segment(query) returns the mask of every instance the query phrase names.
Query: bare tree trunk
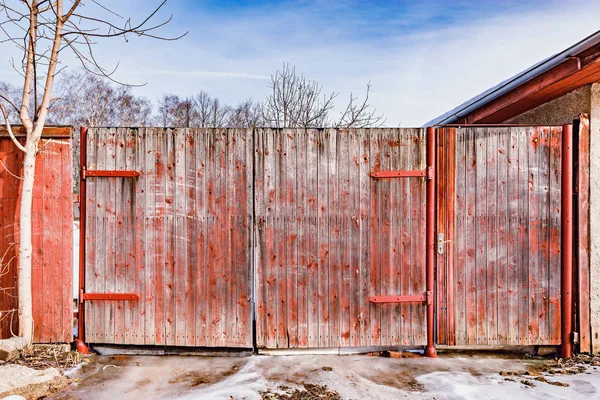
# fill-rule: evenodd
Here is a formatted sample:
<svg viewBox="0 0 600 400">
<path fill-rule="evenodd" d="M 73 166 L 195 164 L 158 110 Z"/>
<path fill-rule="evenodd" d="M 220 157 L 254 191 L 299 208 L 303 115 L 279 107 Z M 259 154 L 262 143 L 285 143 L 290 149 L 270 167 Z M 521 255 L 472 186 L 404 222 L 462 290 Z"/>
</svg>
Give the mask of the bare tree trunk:
<svg viewBox="0 0 600 400">
<path fill-rule="evenodd" d="M 33 341 L 33 331 L 32 292 L 32 219 L 31 215 L 32 211 L 33 188 L 36 159 L 37 145 L 40 138 L 29 137 L 25 146 L 26 150 L 23 165 L 23 179 L 20 206 L 20 212 L 19 253 L 18 286 L 19 300 L 18 305 L 19 327 L 19 335 L 25 338 L 30 345 Z"/>
</svg>

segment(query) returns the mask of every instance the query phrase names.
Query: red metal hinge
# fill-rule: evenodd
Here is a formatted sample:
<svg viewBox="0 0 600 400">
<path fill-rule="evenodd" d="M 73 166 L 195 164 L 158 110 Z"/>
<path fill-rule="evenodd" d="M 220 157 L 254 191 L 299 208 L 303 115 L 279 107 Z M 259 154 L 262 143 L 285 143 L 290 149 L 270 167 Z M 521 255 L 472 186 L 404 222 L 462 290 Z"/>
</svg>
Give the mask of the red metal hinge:
<svg viewBox="0 0 600 400">
<path fill-rule="evenodd" d="M 422 302 L 426 302 L 426 295 L 406 295 L 402 296 L 388 295 L 382 296 L 372 296 L 368 298 L 369 302 L 374 303 L 409 303 Z"/>
<path fill-rule="evenodd" d="M 374 178 L 393 178 L 414 177 L 426 177 L 426 171 L 420 170 L 398 170 L 396 171 L 383 171 L 373 172 L 369 175 Z"/>
<path fill-rule="evenodd" d="M 80 296 L 82 300 L 137 300 L 141 297 L 137 294 L 129 293 L 84 293 Z"/>
<path fill-rule="evenodd" d="M 138 171 L 120 170 L 87 170 L 84 168 L 82 168 L 82 175 L 83 179 L 90 177 L 138 177 L 142 174 Z"/>
<path fill-rule="evenodd" d="M 434 300 L 434 296 L 432 291 L 427 291 L 426 293 L 427 301 L 427 305 L 429 305 L 433 304 Z"/>
<path fill-rule="evenodd" d="M 434 178 L 434 173 L 435 171 L 433 166 L 428 166 L 427 169 L 427 180 L 433 180 Z"/>
</svg>

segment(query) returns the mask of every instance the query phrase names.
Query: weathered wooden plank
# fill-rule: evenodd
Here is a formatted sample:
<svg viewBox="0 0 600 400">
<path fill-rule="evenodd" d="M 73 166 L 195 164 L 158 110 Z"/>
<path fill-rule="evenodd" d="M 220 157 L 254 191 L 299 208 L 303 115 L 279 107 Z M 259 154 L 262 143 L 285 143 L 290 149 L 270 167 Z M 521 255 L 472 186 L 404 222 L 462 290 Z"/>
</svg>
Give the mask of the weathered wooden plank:
<svg viewBox="0 0 600 400">
<path fill-rule="evenodd" d="M 307 189 L 308 229 L 307 233 L 308 237 L 308 241 L 307 245 L 308 251 L 308 317 L 308 347 L 318 347 L 319 343 L 319 322 L 321 315 L 319 311 L 318 275 L 320 267 L 319 257 L 318 222 L 319 208 L 318 185 L 318 155 L 321 148 L 319 131 L 311 129 L 307 131 L 308 137 L 306 155 L 307 153 Z"/>
<path fill-rule="evenodd" d="M 498 247 L 497 243 L 498 215 L 498 207 L 497 203 L 498 189 L 498 162 L 497 158 L 498 150 L 498 137 L 501 133 L 497 128 L 489 128 L 486 139 L 487 153 L 485 157 L 487 179 L 486 208 L 485 214 L 487 222 L 487 226 L 484 235 L 486 235 L 487 281 L 486 311 L 487 335 L 487 344 L 492 345 L 498 344 L 498 320 L 497 316 L 498 312 Z"/>
<path fill-rule="evenodd" d="M 283 135 L 285 146 L 282 150 L 284 151 L 286 161 L 285 190 L 286 217 L 285 220 L 286 240 L 288 244 L 287 248 L 286 261 L 285 266 L 288 272 L 287 283 L 287 295 L 288 305 L 287 310 L 288 314 L 287 323 L 288 346 L 293 348 L 298 347 L 298 305 L 299 301 L 298 296 L 298 223 L 297 176 L 298 172 L 297 153 L 298 130 L 286 130 Z"/>
<path fill-rule="evenodd" d="M 411 202 L 411 220 L 419 222 L 411 225 L 411 235 L 414 239 L 411 249 L 412 264 L 411 291 L 409 294 L 418 295 L 424 293 L 426 289 L 426 246 L 425 242 L 426 232 L 426 187 L 425 178 L 416 178 L 411 180 L 411 192 L 417 193 L 415 200 Z M 426 304 L 415 303 L 410 305 L 413 309 L 413 320 L 411 320 L 412 340 L 415 345 L 424 345 L 426 342 Z M 424 170 L 427 168 L 426 163 L 426 158 L 425 129 L 418 128 L 410 130 L 412 149 L 413 153 L 411 166 L 419 170 Z"/>
<path fill-rule="evenodd" d="M 348 131 L 349 137 L 349 173 L 348 180 L 350 196 L 349 203 L 350 209 L 350 213 L 348 222 L 350 226 L 349 232 L 350 276 L 350 285 L 351 289 L 348 295 L 350 297 L 349 312 L 350 335 L 349 346 L 359 346 L 361 334 L 361 288 L 360 281 L 361 277 L 360 260 L 362 250 L 360 247 L 361 223 L 360 218 L 360 177 L 362 160 L 361 147 L 361 132 L 357 130 Z"/>
<path fill-rule="evenodd" d="M 449 289 L 454 291 L 455 302 L 456 306 L 455 321 L 456 328 L 455 330 L 456 344 L 463 345 L 467 345 L 467 315 L 469 311 L 467 304 L 467 292 L 471 288 L 467 285 L 468 279 L 467 259 L 469 250 L 467 246 L 467 229 L 469 218 L 467 206 L 467 189 L 470 185 L 467 184 L 467 163 L 471 161 L 467 154 L 468 145 L 468 132 L 460 130 L 456 132 L 456 231 L 455 274 L 455 287 Z"/>
<path fill-rule="evenodd" d="M 561 295 L 561 285 L 559 277 L 561 277 L 561 203 L 562 155 L 562 128 L 552 128 L 550 132 L 550 165 L 549 169 L 550 185 L 550 241 L 549 264 L 549 276 L 553 277 L 549 283 L 549 312 L 550 334 L 550 344 L 560 344 L 561 340 L 561 307 L 560 303 Z"/>
<path fill-rule="evenodd" d="M 498 140 L 496 161 L 497 165 L 497 286 L 498 290 L 497 297 L 497 340 L 496 344 L 509 344 L 509 297 L 508 274 L 510 264 L 508 254 L 510 229 L 508 217 L 509 213 L 508 205 L 510 200 L 508 195 L 509 177 L 509 160 L 508 155 L 510 143 L 510 129 L 496 129 L 494 131 Z"/>
<path fill-rule="evenodd" d="M 336 142 L 330 145 L 329 162 L 331 172 L 335 166 L 337 170 L 335 178 L 330 177 L 330 191 L 333 195 L 330 199 L 330 212 L 334 215 L 332 219 L 333 227 L 329 232 L 337 246 L 332 247 L 332 252 L 337 247 L 337 252 L 331 254 L 336 256 L 330 263 L 330 277 L 335 277 L 335 281 L 330 282 L 333 291 L 330 295 L 332 309 L 329 314 L 332 316 L 330 336 L 330 346 L 350 346 L 351 320 L 350 308 L 352 293 L 351 281 L 352 277 L 351 267 L 352 259 L 351 255 L 356 249 L 351 247 L 352 240 L 351 236 L 352 212 L 350 201 L 350 165 L 351 161 L 350 144 L 350 138 L 351 132 L 347 130 L 337 130 L 330 129 L 329 135 L 336 138 Z"/>
<path fill-rule="evenodd" d="M 519 283 L 519 275 L 520 257 L 518 252 L 519 246 L 519 232 L 520 228 L 519 211 L 520 204 L 519 199 L 519 142 L 520 130 L 511 128 L 510 133 L 508 152 L 508 164 L 507 187 L 509 230 L 507 245 L 508 271 L 508 344 L 515 345 L 519 345 L 519 337 L 520 333 L 519 328 L 519 310 L 521 289 Z"/>
<path fill-rule="evenodd" d="M 486 162 L 487 154 L 487 148 L 488 128 L 483 128 L 475 132 L 476 180 L 476 186 L 477 194 L 475 200 L 476 221 L 475 256 L 476 296 L 476 329 L 477 345 L 488 345 L 488 338 L 487 323 L 488 319 L 487 310 L 487 298 L 488 294 L 487 279 L 487 221 L 487 203 L 488 197 L 487 166 Z"/>
<path fill-rule="evenodd" d="M 134 238 L 135 256 L 135 269 L 131 289 L 140 294 L 140 300 L 133 302 L 129 302 L 130 312 L 133 324 L 130 328 L 128 344 L 145 344 L 148 333 L 145 328 L 146 322 L 145 316 L 146 304 L 146 263 L 145 256 L 147 253 L 147 246 L 145 237 L 147 229 L 146 219 L 147 215 L 146 205 L 146 201 L 148 194 L 146 190 L 146 167 L 146 160 L 147 142 L 149 137 L 146 129 L 141 129 L 136 134 L 135 146 L 133 155 L 135 162 L 136 170 L 143 171 L 140 177 L 136 178 L 134 186 L 135 206 L 134 210 L 135 232 Z"/>
<path fill-rule="evenodd" d="M 390 224 L 393 219 L 394 210 L 391 197 L 393 184 L 391 179 L 385 179 L 378 184 L 380 198 L 379 213 L 379 263 L 380 277 L 377 286 L 379 295 L 388 295 L 392 289 L 391 284 L 391 278 L 395 269 L 391 262 L 391 256 L 393 246 L 392 242 L 393 238 Z M 383 129 L 379 135 L 380 157 L 380 170 L 385 171 L 396 169 L 391 160 L 393 147 L 389 145 L 389 142 L 394 140 L 393 135 L 394 130 L 390 129 Z M 380 317 L 381 345 L 388 345 L 391 341 L 392 311 L 395 311 L 396 305 L 380 305 Z"/>
<path fill-rule="evenodd" d="M 529 217 L 530 213 L 529 206 L 529 161 L 528 157 L 529 149 L 529 141 L 530 129 L 520 129 L 518 141 L 519 187 L 519 225 L 517 253 L 520 257 L 518 266 L 519 298 L 519 344 L 524 345 L 529 344 L 529 302 L 530 296 L 529 273 Z"/>
<path fill-rule="evenodd" d="M 538 228 L 538 241 L 539 245 L 538 256 L 539 269 L 538 274 L 538 311 L 536 315 L 538 320 L 538 343 L 544 344 L 549 342 L 549 294 L 548 290 L 549 286 L 549 260 L 550 226 L 549 222 L 550 216 L 550 199 L 549 182 L 550 148 L 549 144 L 550 128 L 545 127 L 539 131 L 540 133 L 538 148 L 538 172 L 538 208 L 539 212 L 538 217 L 540 220 Z"/>
<path fill-rule="evenodd" d="M 344 207 L 341 203 L 343 195 L 342 190 L 344 175 L 344 162 L 347 155 L 343 155 L 343 139 L 336 130 L 326 129 L 327 135 L 324 139 L 326 144 L 323 156 L 326 160 L 326 165 L 324 173 L 326 177 L 326 191 L 324 195 L 328 206 L 327 209 L 319 208 L 325 213 L 329 226 L 324 236 L 319 240 L 328 242 L 327 269 L 325 281 L 320 281 L 320 287 L 326 287 L 329 293 L 327 295 L 329 321 L 328 322 L 327 347 L 333 347 L 338 346 L 342 343 L 341 338 L 344 314 L 342 308 L 342 297 L 347 296 L 343 288 L 344 284 L 342 276 L 345 259 L 346 243 L 343 218 Z M 320 205 L 322 199 L 320 195 Z"/>
<path fill-rule="evenodd" d="M 528 237 L 529 245 L 528 249 L 529 255 L 528 272 L 529 294 L 528 305 L 529 303 L 529 336 L 527 344 L 531 343 L 535 344 L 539 343 L 539 336 L 540 290 L 539 272 L 540 268 L 539 257 L 540 247 L 539 243 L 540 217 L 540 211 L 539 207 L 540 197 L 539 161 L 541 134 L 541 128 L 534 128 L 529 132 L 527 144 L 528 163 L 529 163 L 528 179 L 529 221 Z"/>
<path fill-rule="evenodd" d="M 123 198 L 121 199 L 122 209 L 124 213 L 124 222 L 121 228 L 123 245 L 123 250 L 125 254 L 123 262 L 125 263 L 122 276 L 123 282 L 119 282 L 120 285 L 118 289 L 120 293 L 137 293 L 138 289 L 134 286 L 136 281 L 136 260 L 137 256 L 135 239 L 137 235 L 132 235 L 136 228 L 135 197 L 137 181 L 130 178 L 127 180 L 123 180 Z M 139 320 L 139 313 L 135 308 L 138 306 L 137 302 L 125 302 L 123 306 L 122 317 L 123 329 L 121 333 L 123 337 L 123 343 L 129 343 L 132 335 L 136 319 Z M 137 130 L 125 129 L 124 132 L 125 137 L 124 142 L 125 146 L 124 153 L 124 169 L 129 170 L 137 170 L 136 160 Z"/>
<path fill-rule="evenodd" d="M 477 217 L 476 201 L 478 181 L 477 180 L 477 146 L 476 142 L 477 136 L 475 128 L 470 128 L 465 130 L 466 138 L 466 176 L 465 181 L 466 221 L 465 232 L 466 236 L 465 245 L 466 250 L 465 271 L 466 281 L 465 318 L 467 336 L 466 341 L 466 345 L 473 345 L 477 344 L 477 322 L 478 314 L 477 303 L 478 297 L 476 252 L 477 252 Z"/>
<path fill-rule="evenodd" d="M 126 163 L 125 167 L 133 169 L 137 167 L 144 173 L 138 178 L 128 179 L 124 182 L 132 193 L 139 186 L 141 195 L 135 199 L 139 202 L 144 214 L 138 217 L 144 219 L 140 226 L 144 230 L 138 233 L 141 237 L 141 245 L 144 252 L 137 255 L 142 261 L 143 280 L 139 276 L 139 282 L 135 290 L 141 294 L 137 312 L 143 317 L 139 327 L 143 329 L 143 338 L 138 338 L 138 343 L 153 345 L 160 343 L 157 330 L 157 308 L 158 298 L 161 294 L 157 290 L 158 286 L 157 271 L 162 265 L 158 264 L 156 244 L 156 190 L 159 183 L 157 179 L 157 158 L 158 136 L 156 130 L 152 128 L 144 128 L 143 151 L 139 153 L 139 159 L 127 150 Z M 131 134 L 128 134 L 128 142 L 125 148 L 133 150 L 137 143 L 137 138 Z M 132 204 L 126 204 L 127 209 L 132 209 Z M 126 196 L 130 199 L 131 195 Z M 132 259 L 136 258 L 135 254 Z"/>
<path fill-rule="evenodd" d="M 380 247 L 381 241 L 380 231 L 382 194 L 381 196 L 381 184 L 385 181 L 372 179 L 370 186 L 370 207 L 371 215 L 370 228 L 369 247 L 371 251 L 370 255 L 369 270 L 369 296 L 374 296 L 381 295 L 381 289 L 380 285 L 381 277 L 381 251 Z M 373 303 L 369 303 L 369 345 L 376 346 L 380 345 L 381 341 L 381 307 Z M 381 170 L 380 131 L 370 130 L 369 152 L 371 156 L 370 161 L 370 173 Z"/>
<path fill-rule="evenodd" d="M 264 235 L 265 247 L 264 254 L 266 286 L 265 300 L 266 302 L 265 307 L 267 323 L 266 326 L 266 348 L 277 348 L 277 277 L 276 240 L 275 224 L 276 212 L 276 167 L 275 132 L 272 130 L 266 130 L 264 136 L 264 195 L 265 212 L 264 216 L 265 220 Z"/>
<path fill-rule="evenodd" d="M 165 292 L 164 296 L 165 300 L 165 344 L 171 346 L 175 345 L 177 340 L 176 324 L 176 311 L 175 304 L 176 300 L 175 285 L 176 276 L 175 265 L 176 260 L 175 256 L 176 248 L 175 213 L 175 165 L 176 161 L 175 146 L 175 138 L 173 129 L 165 129 L 165 159 L 166 157 L 165 184 L 166 189 L 165 196 L 165 254 L 166 258 L 165 263 Z"/>
<path fill-rule="evenodd" d="M 192 231 L 194 244 L 193 248 L 195 255 L 191 255 L 191 260 L 195 259 L 197 267 L 195 268 L 194 285 L 195 291 L 194 295 L 195 337 L 195 346 L 203 347 L 207 346 L 207 304 L 206 300 L 207 272 L 206 260 L 208 256 L 206 242 L 207 244 L 207 188 L 206 184 L 207 170 L 207 136 L 205 130 L 194 130 L 190 138 L 194 143 L 193 160 L 188 160 L 190 166 L 187 173 L 193 173 L 194 177 L 194 186 L 195 192 L 193 205 L 195 212 L 193 232 Z"/>
<path fill-rule="evenodd" d="M 168 174 L 167 173 L 168 168 L 167 141 L 167 132 L 163 129 L 156 129 L 147 133 L 154 136 L 155 157 L 154 164 L 155 173 L 153 181 L 153 191 L 155 203 L 154 210 L 155 217 L 153 222 L 154 238 L 154 254 L 156 270 L 155 273 L 156 280 L 155 301 L 155 343 L 158 345 L 166 345 L 167 302 L 166 293 L 167 272 L 166 223 L 166 210 L 167 204 L 166 199 Z M 138 130 L 136 134 L 136 147 L 142 146 L 140 142 L 143 138 Z M 136 254 L 136 261 L 141 258 L 139 254 Z M 136 196 L 136 210 L 139 202 Z M 134 319 L 139 318 L 139 314 Z"/>
<path fill-rule="evenodd" d="M 126 178 L 115 178 L 115 238 L 113 250 L 115 253 L 115 264 L 114 291 L 111 293 L 126 293 L 125 287 L 126 283 L 126 239 L 129 235 L 124 229 L 126 223 L 125 186 L 127 186 Z M 124 333 L 126 328 L 124 307 L 126 307 L 125 301 L 114 301 L 115 312 L 114 321 L 114 339 L 115 343 L 121 344 L 125 343 Z M 115 164 L 114 169 L 121 170 L 126 169 L 126 153 L 125 149 L 126 143 L 126 130 L 122 129 L 117 129 L 115 136 L 115 143 L 114 156 Z M 103 178 L 112 180 L 113 178 Z"/>
<path fill-rule="evenodd" d="M 330 311 L 329 307 L 330 297 L 330 289 L 328 281 L 329 265 L 329 218 L 328 189 L 328 174 L 329 152 L 331 144 L 329 130 L 319 130 L 317 135 L 318 139 L 317 176 L 318 226 L 318 270 L 317 275 L 318 283 L 317 287 L 318 309 L 318 339 L 315 343 L 317 347 L 329 347 L 330 317 Z"/>
<path fill-rule="evenodd" d="M 359 174 L 358 183 L 359 196 L 358 223 L 360 228 L 359 243 L 359 300 L 360 304 L 358 317 L 360 325 L 360 346 L 366 346 L 370 344 L 370 306 L 367 298 L 370 292 L 370 277 L 369 273 L 370 269 L 370 229 L 372 218 L 370 206 L 371 189 L 370 166 L 371 159 L 370 154 L 370 130 L 361 128 L 358 132 L 359 148 L 358 158 L 359 166 Z"/>
<path fill-rule="evenodd" d="M 577 207 L 578 211 L 577 216 L 577 229 L 578 235 L 577 240 L 578 246 L 577 251 L 579 286 L 578 297 L 578 306 L 580 341 L 580 348 L 582 352 L 591 352 L 590 298 L 590 230 L 589 215 L 590 201 L 589 197 L 590 193 L 590 138 L 589 119 L 586 113 L 579 116 L 579 126 L 577 152 L 578 156 L 577 163 Z"/>
<path fill-rule="evenodd" d="M 449 151 L 446 150 L 448 137 L 446 128 L 436 129 L 437 136 L 436 157 L 436 178 L 437 194 L 436 198 L 437 220 L 437 230 L 438 236 L 443 235 L 448 235 L 448 220 L 447 212 L 449 203 L 455 201 L 454 199 L 448 200 L 448 188 L 449 184 L 447 174 L 449 169 L 448 164 L 448 159 Z M 436 303 L 435 307 L 437 320 L 437 343 L 442 344 L 448 344 L 448 288 L 447 284 L 448 278 L 448 257 L 447 252 L 440 254 L 437 251 L 436 276 L 436 286 L 437 290 Z"/>
<path fill-rule="evenodd" d="M 276 305 L 276 331 L 275 338 L 278 347 L 287 348 L 289 344 L 288 340 L 289 338 L 287 331 L 288 327 L 288 300 L 287 296 L 288 288 L 288 268 L 287 259 L 288 239 L 285 220 L 289 217 L 286 199 L 287 185 L 287 156 L 285 153 L 286 143 L 285 138 L 288 130 L 275 130 L 273 139 L 275 162 L 275 206 L 274 219 L 275 223 L 274 227 L 275 255 L 274 266 L 276 273 L 276 285 L 275 285 L 277 304 Z"/>
<path fill-rule="evenodd" d="M 308 283 L 310 258 L 309 237 L 309 229 L 311 222 L 309 218 L 309 200 L 312 193 L 308 193 L 308 175 L 307 150 L 309 134 L 304 130 L 296 130 L 297 156 L 297 179 L 297 201 L 296 207 L 297 213 L 297 230 L 298 234 L 297 241 L 298 272 L 297 279 L 297 346 L 302 348 L 308 346 L 308 312 L 310 304 L 309 300 Z"/>
</svg>

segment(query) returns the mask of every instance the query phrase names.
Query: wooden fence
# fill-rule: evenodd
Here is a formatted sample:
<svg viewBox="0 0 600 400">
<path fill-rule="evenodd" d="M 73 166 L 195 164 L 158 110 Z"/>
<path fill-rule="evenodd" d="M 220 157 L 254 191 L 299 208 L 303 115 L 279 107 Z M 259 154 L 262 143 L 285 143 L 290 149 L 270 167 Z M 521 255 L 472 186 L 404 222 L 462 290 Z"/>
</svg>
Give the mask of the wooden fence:
<svg viewBox="0 0 600 400">
<path fill-rule="evenodd" d="M 425 146 L 423 129 L 280 130 L 150 129 L 99 129 L 89 129 L 87 169 L 85 283 L 86 341 L 100 343 L 249 348 L 253 345 L 253 311 L 256 323 L 256 345 L 260 348 L 294 348 L 422 346 L 426 340 L 425 246 Z M 476 346 L 561 344 L 561 295 L 561 127 L 470 127 L 437 129 L 437 271 L 435 292 L 437 339 L 439 344 Z M 411 303 L 376 303 L 374 296 L 410 296 Z M 380 171 L 409 171 L 413 176 L 396 179 L 377 176 Z M 584 242 L 579 251 L 585 259 Z"/>
<path fill-rule="evenodd" d="M 32 276 L 34 327 L 34 343 L 72 342 L 73 321 L 72 302 L 72 268 L 73 264 L 72 229 L 73 214 L 72 207 L 71 146 L 72 128 L 47 128 L 44 133 L 36 164 L 35 177 L 36 181 L 33 197 L 33 267 Z M 0 256 L 3 267 L 0 277 L 0 311 L 2 315 L 0 323 L 0 338 L 7 338 L 18 332 L 18 320 L 15 313 L 7 313 L 7 310 L 17 310 L 17 269 L 18 223 L 21 182 L 19 178 L 22 174 L 23 153 L 14 145 L 6 132 L 0 130 Z M 21 129 L 15 129 L 23 142 Z"/>
</svg>

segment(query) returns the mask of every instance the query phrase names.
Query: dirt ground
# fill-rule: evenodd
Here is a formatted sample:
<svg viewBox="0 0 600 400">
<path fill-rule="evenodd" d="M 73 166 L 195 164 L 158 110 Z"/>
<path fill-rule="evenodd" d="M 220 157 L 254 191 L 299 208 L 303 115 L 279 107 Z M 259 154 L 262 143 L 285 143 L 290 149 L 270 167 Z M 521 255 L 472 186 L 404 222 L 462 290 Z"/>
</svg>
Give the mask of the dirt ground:
<svg viewBox="0 0 600 400">
<path fill-rule="evenodd" d="M 582 362 L 557 364 L 556 360 L 520 359 L 482 355 L 455 354 L 441 356 L 437 359 L 417 358 L 395 358 L 359 355 L 337 356 L 317 356 L 313 355 L 230 357 L 168 356 L 91 356 L 89 361 L 66 373 L 70 383 L 65 389 L 50 396 L 54 399 L 184 399 L 331 399 L 486 399 L 526 398 L 539 399 L 585 399 L 600 398 L 600 366 Z"/>
</svg>

